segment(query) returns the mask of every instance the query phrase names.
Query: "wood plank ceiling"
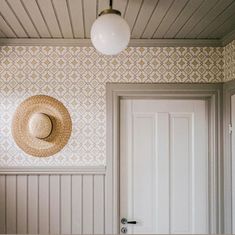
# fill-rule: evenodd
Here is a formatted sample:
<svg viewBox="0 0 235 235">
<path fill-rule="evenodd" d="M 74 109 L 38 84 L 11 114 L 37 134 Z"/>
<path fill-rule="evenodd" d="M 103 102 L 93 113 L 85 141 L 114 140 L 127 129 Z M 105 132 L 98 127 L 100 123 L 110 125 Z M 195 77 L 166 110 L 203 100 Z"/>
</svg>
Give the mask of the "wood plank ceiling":
<svg viewBox="0 0 235 235">
<path fill-rule="evenodd" d="M 113 7 L 119 10 L 127 21 L 131 29 L 132 38 L 137 39 L 221 39 L 235 29 L 235 0 L 114 0 Z M 108 8 L 108 0 L 0 0 L 0 38 L 47 38 L 86 39 L 90 37 L 90 30 L 92 25 L 101 10 Z"/>
</svg>

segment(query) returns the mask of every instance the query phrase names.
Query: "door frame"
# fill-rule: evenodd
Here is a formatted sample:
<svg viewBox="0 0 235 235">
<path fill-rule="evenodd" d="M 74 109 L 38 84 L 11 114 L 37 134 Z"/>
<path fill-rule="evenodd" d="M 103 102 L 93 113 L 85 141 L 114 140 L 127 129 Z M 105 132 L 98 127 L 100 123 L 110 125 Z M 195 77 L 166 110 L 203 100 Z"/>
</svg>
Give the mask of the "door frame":
<svg viewBox="0 0 235 235">
<path fill-rule="evenodd" d="M 209 150 L 208 148 L 210 165 L 209 168 L 209 231 L 211 233 L 223 233 L 224 229 L 223 212 L 223 158 L 221 142 L 222 138 L 222 105 L 223 83 L 213 84 L 139 84 L 117 83 L 107 83 L 106 86 L 107 134 L 106 140 L 107 154 L 105 189 L 105 234 L 119 234 L 119 177 L 119 167 L 120 155 L 119 157 L 120 137 L 120 100 L 124 98 L 159 99 L 198 99 L 208 101 L 208 110 Z"/>
<path fill-rule="evenodd" d="M 224 120 L 223 133 L 224 149 L 223 147 L 224 153 L 224 232 L 227 234 L 232 234 L 233 232 L 233 227 L 235 227 L 235 216 L 233 216 L 234 211 L 233 210 L 233 205 L 235 202 L 235 198 L 233 197 L 233 193 L 232 193 L 234 189 L 233 187 L 234 183 L 232 180 L 232 159 L 231 144 L 230 125 L 232 124 L 231 115 L 231 96 L 235 94 L 235 80 L 233 80 L 228 82 L 224 83 L 223 88 L 223 116 Z"/>
</svg>

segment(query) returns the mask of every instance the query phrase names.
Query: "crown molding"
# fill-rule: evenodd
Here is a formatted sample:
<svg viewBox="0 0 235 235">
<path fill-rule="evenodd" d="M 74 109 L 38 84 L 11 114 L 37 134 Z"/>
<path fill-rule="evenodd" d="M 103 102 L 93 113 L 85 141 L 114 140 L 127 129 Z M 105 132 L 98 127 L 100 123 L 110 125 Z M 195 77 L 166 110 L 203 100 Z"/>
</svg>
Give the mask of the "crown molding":
<svg viewBox="0 0 235 235">
<path fill-rule="evenodd" d="M 219 47 L 223 45 L 221 40 L 217 39 L 131 39 L 129 45 L 129 47 Z M 38 39 L 33 38 L 16 38 L 18 39 L 12 38 L 1 38 L 0 41 L 0 46 L 71 46 L 88 47 L 92 46 L 91 40 L 89 39 L 46 39 L 42 38 Z"/>
<path fill-rule="evenodd" d="M 234 30 L 228 34 L 221 39 L 131 39 L 128 47 L 220 47 L 225 46 L 235 39 L 235 30 Z M 93 46 L 90 39 L 71 39 L 39 38 L 40 39 L 33 38 L 0 38 L 0 46 L 67 46 L 76 47 L 74 46 L 83 47 L 91 47 Z"/>
<path fill-rule="evenodd" d="M 222 46 L 222 44 L 221 40 L 217 39 L 131 39 L 129 45 L 131 47 L 218 47 Z"/>
<path fill-rule="evenodd" d="M 235 40 L 235 30 L 232 31 L 222 38 L 222 45 L 225 46 L 234 40 Z"/>
</svg>

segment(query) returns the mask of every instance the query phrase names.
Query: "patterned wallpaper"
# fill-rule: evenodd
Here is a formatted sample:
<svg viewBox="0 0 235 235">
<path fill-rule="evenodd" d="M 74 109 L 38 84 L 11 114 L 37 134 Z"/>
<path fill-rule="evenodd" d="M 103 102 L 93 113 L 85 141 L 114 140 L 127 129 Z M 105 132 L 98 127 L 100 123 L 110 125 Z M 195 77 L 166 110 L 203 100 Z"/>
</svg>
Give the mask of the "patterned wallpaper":
<svg viewBox="0 0 235 235">
<path fill-rule="evenodd" d="M 82 166 L 105 165 L 106 139 L 106 122 L 105 83 L 110 82 L 149 83 L 184 82 L 193 83 L 197 82 L 204 83 L 214 83 L 223 81 L 223 48 L 196 48 L 129 48 L 116 57 L 109 57 L 98 54 L 92 47 L 81 47 L 6 47 L 0 47 L 0 166 Z M 56 98 L 64 103 L 72 116 L 73 126 L 72 135 L 69 142 L 61 152 L 49 158 L 36 158 L 27 155 L 16 146 L 11 135 L 11 123 L 13 114 L 18 105 L 26 98 L 37 94 L 47 94 Z"/>
<path fill-rule="evenodd" d="M 224 81 L 227 81 L 235 79 L 235 40 L 224 47 Z"/>
</svg>

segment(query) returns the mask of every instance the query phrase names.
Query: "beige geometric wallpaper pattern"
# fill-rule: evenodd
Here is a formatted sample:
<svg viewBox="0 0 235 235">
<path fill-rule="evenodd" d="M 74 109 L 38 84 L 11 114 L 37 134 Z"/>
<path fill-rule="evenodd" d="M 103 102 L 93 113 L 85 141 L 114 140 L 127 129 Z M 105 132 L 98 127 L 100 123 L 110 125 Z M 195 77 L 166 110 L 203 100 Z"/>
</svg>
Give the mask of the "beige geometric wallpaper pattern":
<svg viewBox="0 0 235 235">
<path fill-rule="evenodd" d="M 2 46 L 0 50 L 0 167 L 25 166 L 82 166 L 105 165 L 106 145 L 106 117 L 105 86 L 106 82 L 133 83 L 167 83 L 171 82 L 182 83 L 212 83 L 221 82 L 224 77 L 224 68 L 223 48 L 217 47 L 197 47 L 187 48 L 183 47 L 177 48 L 170 47 L 146 48 L 129 48 L 117 56 L 109 57 L 101 55 L 91 47 L 71 47 L 31 46 L 27 47 L 17 46 Z M 73 125 L 72 135 L 69 142 L 61 152 L 49 158 L 38 158 L 29 156 L 17 147 L 11 136 L 11 121 L 16 108 L 25 98 L 38 94 L 46 94 L 54 97 L 63 102 L 71 114 Z"/>
<path fill-rule="evenodd" d="M 234 80 L 235 78 L 235 40 L 233 41 L 224 47 L 224 81 Z"/>
</svg>

